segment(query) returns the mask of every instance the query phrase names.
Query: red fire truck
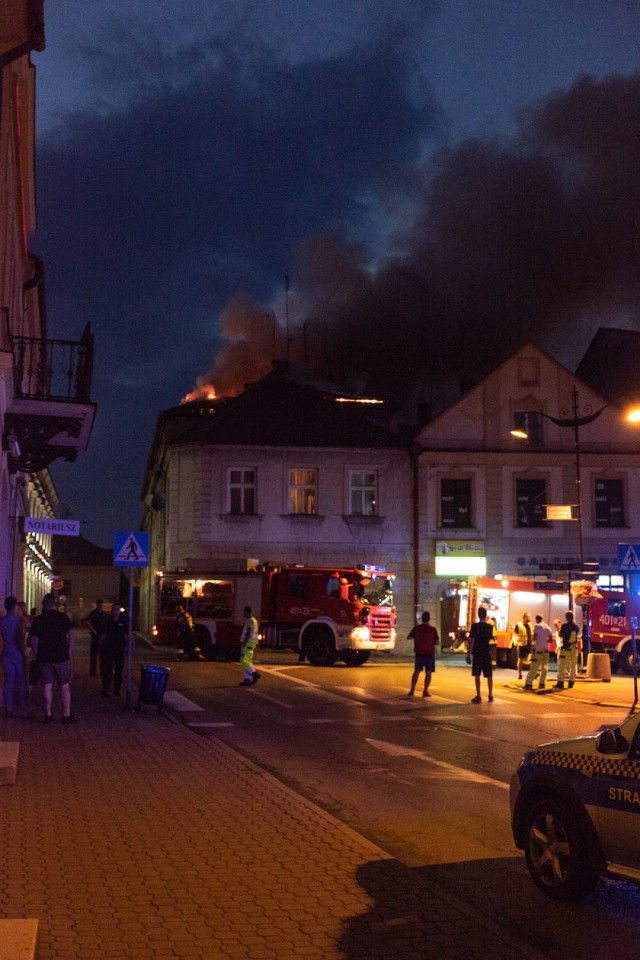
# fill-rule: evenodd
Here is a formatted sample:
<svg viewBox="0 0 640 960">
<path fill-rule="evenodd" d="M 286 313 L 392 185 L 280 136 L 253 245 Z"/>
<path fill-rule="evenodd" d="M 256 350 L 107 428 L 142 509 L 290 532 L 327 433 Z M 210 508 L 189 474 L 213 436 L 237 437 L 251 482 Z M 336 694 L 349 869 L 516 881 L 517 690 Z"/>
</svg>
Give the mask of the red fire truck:
<svg viewBox="0 0 640 960">
<path fill-rule="evenodd" d="M 496 636 L 496 661 L 499 666 L 515 667 L 517 662 L 516 636 L 513 628 L 521 619 L 524 612 L 528 612 L 533 622 L 536 615 L 540 614 L 551 627 L 555 619 L 563 620 L 569 601 L 567 585 L 560 582 L 543 579 L 477 577 L 469 579 L 467 586 L 459 590 L 458 624 L 455 629 L 467 634 L 477 615 L 478 607 L 484 607 L 495 626 Z"/>
<path fill-rule="evenodd" d="M 460 600 L 458 613 L 459 629 L 466 633 L 477 616 L 478 606 L 484 606 L 496 625 L 497 665 L 516 666 L 516 657 L 514 627 L 526 610 L 534 620 L 536 614 L 540 614 L 551 627 L 556 618 L 562 622 L 569 603 L 568 585 L 547 580 L 502 578 L 472 578 L 466 588 L 459 590 Z M 607 590 L 597 587 L 600 597 L 587 607 L 575 607 L 576 622 L 582 628 L 587 616 L 589 621 L 590 652 L 608 652 L 614 672 L 618 669 L 627 674 L 633 674 L 632 616 L 640 619 L 640 596 L 621 590 Z M 637 665 L 640 670 L 640 657 L 637 652 Z M 640 652 L 640 633 L 637 648 Z"/>
<path fill-rule="evenodd" d="M 590 624 L 591 650 L 595 652 L 605 652 L 610 655 L 612 670 L 619 669 L 630 676 L 633 672 L 633 643 L 631 618 L 640 618 L 640 596 L 626 591 L 609 591 L 598 588 L 601 598 L 594 601 L 588 609 Z M 640 660 L 636 651 L 636 663 L 640 670 Z M 640 651 L 640 638 L 636 647 Z"/>
<path fill-rule="evenodd" d="M 207 659 L 238 659 L 244 607 L 250 606 L 259 623 L 262 646 L 297 649 L 315 666 L 329 666 L 339 658 L 351 667 L 365 664 L 372 651 L 390 651 L 395 647 L 396 617 L 392 588 L 394 575 L 381 568 L 367 565 L 355 567 L 319 567 L 261 564 L 251 570 L 163 574 L 158 581 L 158 613 L 153 632 L 161 643 L 171 645 L 176 643 L 176 607 L 182 604 L 192 616 L 198 644 Z"/>
</svg>

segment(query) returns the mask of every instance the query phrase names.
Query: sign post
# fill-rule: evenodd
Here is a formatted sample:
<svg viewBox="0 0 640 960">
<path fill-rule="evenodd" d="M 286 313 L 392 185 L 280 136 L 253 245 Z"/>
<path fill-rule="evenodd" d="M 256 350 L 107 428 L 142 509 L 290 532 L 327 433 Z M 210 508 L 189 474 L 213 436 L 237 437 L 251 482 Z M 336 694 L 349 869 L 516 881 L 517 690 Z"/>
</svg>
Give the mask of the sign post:
<svg viewBox="0 0 640 960">
<path fill-rule="evenodd" d="M 133 637 L 133 568 L 149 566 L 149 534 L 145 532 L 133 532 L 115 533 L 114 538 L 114 566 L 128 566 L 129 576 L 128 622 L 126 704 L 131 702 L 132 682 L 132 663 L 134 642 Z"/>
</svg>

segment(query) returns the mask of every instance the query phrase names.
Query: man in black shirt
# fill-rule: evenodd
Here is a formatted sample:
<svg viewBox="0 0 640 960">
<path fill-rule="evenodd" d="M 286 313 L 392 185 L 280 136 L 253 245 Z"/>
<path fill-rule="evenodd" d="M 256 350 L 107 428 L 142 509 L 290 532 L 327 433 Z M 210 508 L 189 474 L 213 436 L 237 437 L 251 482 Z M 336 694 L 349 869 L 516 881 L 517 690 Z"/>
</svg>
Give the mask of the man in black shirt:
<svg viewBox="0 0 640 960">
<path fill-rule="evenodd" d="M 102 678 L 102 695 L 108 698 L 111 694 L 113 684 L 113 695 L 119 696 L 123 678 L 126 645 L 128 634 L 128 622 L 118 603 L 112 605 L 110 615 L 106 618 L 105 630 L 100 659 Z"/>
<path fill-rule="evenodd" d="M 488 701 L 493 702 L 492 691 L 493 687 L 492 666 L 490 643 L 494 635 L 494 626 L 486 621 L 487 613 L 485 607 L 478 607 L 478 621 L 472 624 L 469 636 L 467 662 L 472 664 L 472 675 L 475 680 L 476 694 L 471 703 L 481 703 L 480 684 L 480 678 L 482 674 L 487 680 L 488 688 Z"/>
<path fill-rule="evenodd" d="M 50 722 L 52 718 L 53 686 L 54 678 L 60 687 L 63 714 L 61 722 L 67 724 L 76 722 L 77 718 L 71 713 L 71 698 L 70 687 L 73 671 L 71 659 L 74 639 L 71 621 L 65 614 L 57 610 L 54 594 L 46 594 L 43 599 L 43 613 L 33 619 L 29 633 L 29 642 L 39 666 L 39 674 L 43 689 L 45 709 L 45 722 Z"/>
<path fill-rule="evenodd" d="M 103 603 L 102 599 L 97 599 L 95 608 L 89 613 L 88 620 L 88 624 L 91 635 L 90 648 L 90 676 L 96 676 L 100 650 L 104 637 L 107 615 L 103 609 Z"/>
</svg>

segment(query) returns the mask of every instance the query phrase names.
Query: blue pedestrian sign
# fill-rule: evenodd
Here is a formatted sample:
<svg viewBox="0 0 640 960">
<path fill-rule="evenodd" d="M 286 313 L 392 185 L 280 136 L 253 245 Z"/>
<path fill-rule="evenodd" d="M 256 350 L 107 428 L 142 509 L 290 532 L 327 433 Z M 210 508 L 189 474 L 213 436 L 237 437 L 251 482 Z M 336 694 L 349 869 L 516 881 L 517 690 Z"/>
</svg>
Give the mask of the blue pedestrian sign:
<svg viewBox="0 0 640 960">
<path fill-rule="evenodd" d="M 626 544 L 620 543 L 618 546 L 619 572 L 623 573 L 640 573 L 640 545 L 632 544 Z"/>
<path fill-rule="evenodd" d="M 140 567 L 149 566 L 149 532 L 119 532 L 114 535 L 114 557 L 113 566 Z"/>
</svg>

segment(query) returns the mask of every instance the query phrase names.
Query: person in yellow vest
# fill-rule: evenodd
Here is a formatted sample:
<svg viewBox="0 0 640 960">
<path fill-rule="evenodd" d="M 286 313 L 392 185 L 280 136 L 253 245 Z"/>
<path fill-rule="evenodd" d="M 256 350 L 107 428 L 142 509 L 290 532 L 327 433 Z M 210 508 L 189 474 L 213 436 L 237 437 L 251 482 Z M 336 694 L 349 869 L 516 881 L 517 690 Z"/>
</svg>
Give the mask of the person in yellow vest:
<svg viewBox="0 0 640 960">
<path fill-rule="evenodd" d="M 573 611 L 568 611 L 565 615 L 565 622 L 560 628 L 559 634 L 562 645 L 558 655 L 558 677 L 555 687 L 563 690 L 565 678 L 568 680 L 568 687 L 572 688 L 575 682 L 577 667 L 578 643 L 578 627 L 574 620 Z"/>
<path fill-rule="evenodd" d="M 261 674 L 253 667 L 253 658 L 255 649 L 258 643 L 259 628 L 257 619 L 253 616 L 251 607 L 247 606 L 244 609 L 244 623 L 241 635 L 241 646 L 240 663 L 244 672 L 244 678 L 240 685 L 243 686 L 252 686 L 256 684 L 260 678 Z"/>
<path fill-rule="evenodd" d="M 530 615 L 526 611 L 522 616 L 522 620 L 515 625 L 514 632 L 516 636 L 517 650 L 517 660 L 518 678 L 522 680 L 522 672 L 526 667 L 532 647 L 533 634 Z"/>
</svg>

